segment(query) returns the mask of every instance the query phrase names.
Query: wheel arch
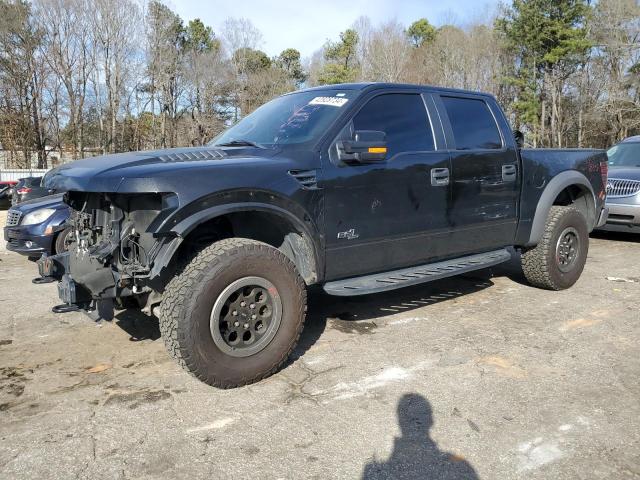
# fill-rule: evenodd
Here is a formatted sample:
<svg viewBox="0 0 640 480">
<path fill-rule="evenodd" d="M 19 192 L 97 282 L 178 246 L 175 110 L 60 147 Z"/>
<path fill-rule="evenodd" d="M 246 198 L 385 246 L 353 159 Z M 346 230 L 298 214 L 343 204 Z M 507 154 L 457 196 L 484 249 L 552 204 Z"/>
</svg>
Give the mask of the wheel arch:
<svg viewBox="0 0 640 480">
<path fill-rule="evenodd" d="M 592 185 L 586 177 L 579 171 L 572 170 L 562 172 L 551 179 L 540 196 L 535 212 L 530 235 L 526 246 L 534 246 L 540 241 L 549 212 L 553 205 L 573 205 L 585 216 L 589 230 L 593 229 L 597 221 L 596 208 L 596 200 Z"/>
<path fill-rule="evenodd" d="M 305 283 L 309 285 L 319 281 L 322 268 L 321 248 L 318 243 L 319 233 L 309 218 L 301 218 L 290 210 L 277 205 L 259 202 L 240 202 L 205 208 L 184 218 L 170 230 L 174 238 L 164 244 L 154 262 L 151 277 L 157 277 L 162 270 L 171 265 L 192 247 L 199 248 L 199 242 L 206 244 L 220 239 L 234 237 L 245 238 L 264 242 L 281 250 L 296 266 Z"/>
</svg>

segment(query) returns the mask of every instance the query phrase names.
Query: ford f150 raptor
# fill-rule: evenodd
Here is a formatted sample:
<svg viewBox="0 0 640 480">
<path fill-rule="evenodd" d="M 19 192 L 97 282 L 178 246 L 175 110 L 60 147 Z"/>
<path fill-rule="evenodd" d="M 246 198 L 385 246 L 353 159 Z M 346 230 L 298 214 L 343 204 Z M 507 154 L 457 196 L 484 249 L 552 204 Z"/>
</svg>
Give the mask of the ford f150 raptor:
<svg viewBox="0 0 640 480">
<path fill-rule="evenodd" d="M 495 99 L 487 94 L 424 86 L 376 83 L 335 85 L 301 90 L 272 100 L 238 122 L 206 146 L 108 155 L 66 164 L 46 179 L 48 188 L 67 191 L 65 201 L 72 209 L 71 225 L 74 231 L 68 252 L 39 259 L 40 275 L 56 277 L 62 302 L 54 311 L 83 309 L 105 317 L 116 307 L 136 307 L 159 317 L 160 329 L 168 350 L 184 368 L 209 385 L 226 388 L 252 383 L 277 371 L 295 347 L 305 320 L 307 286 L 318 283 L 330 295 L 363 295 L 426 282 L 495 265 L 510 259 L 509 246 L 522 252 L 522 268 L 531 285 L 556 290 L 568 288 L 578 280 L 586 260 L 589 232 L 606 221 L 605 194 L 608 157 L 600 150 L 535 150 L 522 148 L 522 135 L 515 135 Z"/>
</svg>

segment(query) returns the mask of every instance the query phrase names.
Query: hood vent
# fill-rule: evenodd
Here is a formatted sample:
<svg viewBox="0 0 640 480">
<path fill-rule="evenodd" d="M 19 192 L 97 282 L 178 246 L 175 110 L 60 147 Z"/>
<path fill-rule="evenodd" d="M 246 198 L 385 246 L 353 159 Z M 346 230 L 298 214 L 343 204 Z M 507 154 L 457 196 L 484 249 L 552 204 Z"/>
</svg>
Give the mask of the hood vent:
<svg viewBox="0 0 640 480">
<path fill-rule="evenodd" d="M 289 174 L 293 177 L 299 182 L 303 189 L 312 190 L 316 190 L 320 188 L 317 185 L 317 170 L 313 169 L 314 170 L 289 170 Z"/>
<path fill-rule="evenodd" d="M 226 156 L 221 150 L 215 149 L 210 150 L 201 150 L 177 153 L 173 153 L 165 155 L 162 155 L 158 157 L 162 162 L 181 161 L 213 160 L 224 158 Z"/>
</svg>

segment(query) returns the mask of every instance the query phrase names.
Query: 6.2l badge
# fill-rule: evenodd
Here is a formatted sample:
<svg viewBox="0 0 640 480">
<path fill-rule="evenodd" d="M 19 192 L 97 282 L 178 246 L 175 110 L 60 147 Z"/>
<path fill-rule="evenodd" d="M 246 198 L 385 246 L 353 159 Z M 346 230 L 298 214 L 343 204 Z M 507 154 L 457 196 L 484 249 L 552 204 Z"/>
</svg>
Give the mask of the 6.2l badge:
<svg viewBox="0 0 640 480">
<path fill-rule="evenodd" d="M 342 232 L 338 232 L 337 237 L 339 239 L 344 239 L 351 240 L 359 238 L 359 234 L 357 234 L 353 228 L 349 230 Z"/>
</svg>

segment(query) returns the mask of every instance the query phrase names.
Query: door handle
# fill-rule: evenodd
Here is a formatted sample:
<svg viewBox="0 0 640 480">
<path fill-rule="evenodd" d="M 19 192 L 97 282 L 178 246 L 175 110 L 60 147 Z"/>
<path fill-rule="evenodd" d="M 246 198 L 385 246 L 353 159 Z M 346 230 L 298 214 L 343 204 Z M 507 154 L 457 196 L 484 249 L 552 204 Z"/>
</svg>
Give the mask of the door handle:
<svg viewBox="0 0 640 480">
<path fill-rule="evenodd" d="M 431 186 L 445 186 L 449 185 L 450 178 L 449 169 L 447 168 L 434 168 L 430 170 L 431 174 Z"/>
<path fill-rule="evenodd" d="M 516 179 L 517 170 L 516 165 L 510 164 L 506 165 L 502 165 L 502 178 L 503 182 L 514 182 Z"/>
</svg>

